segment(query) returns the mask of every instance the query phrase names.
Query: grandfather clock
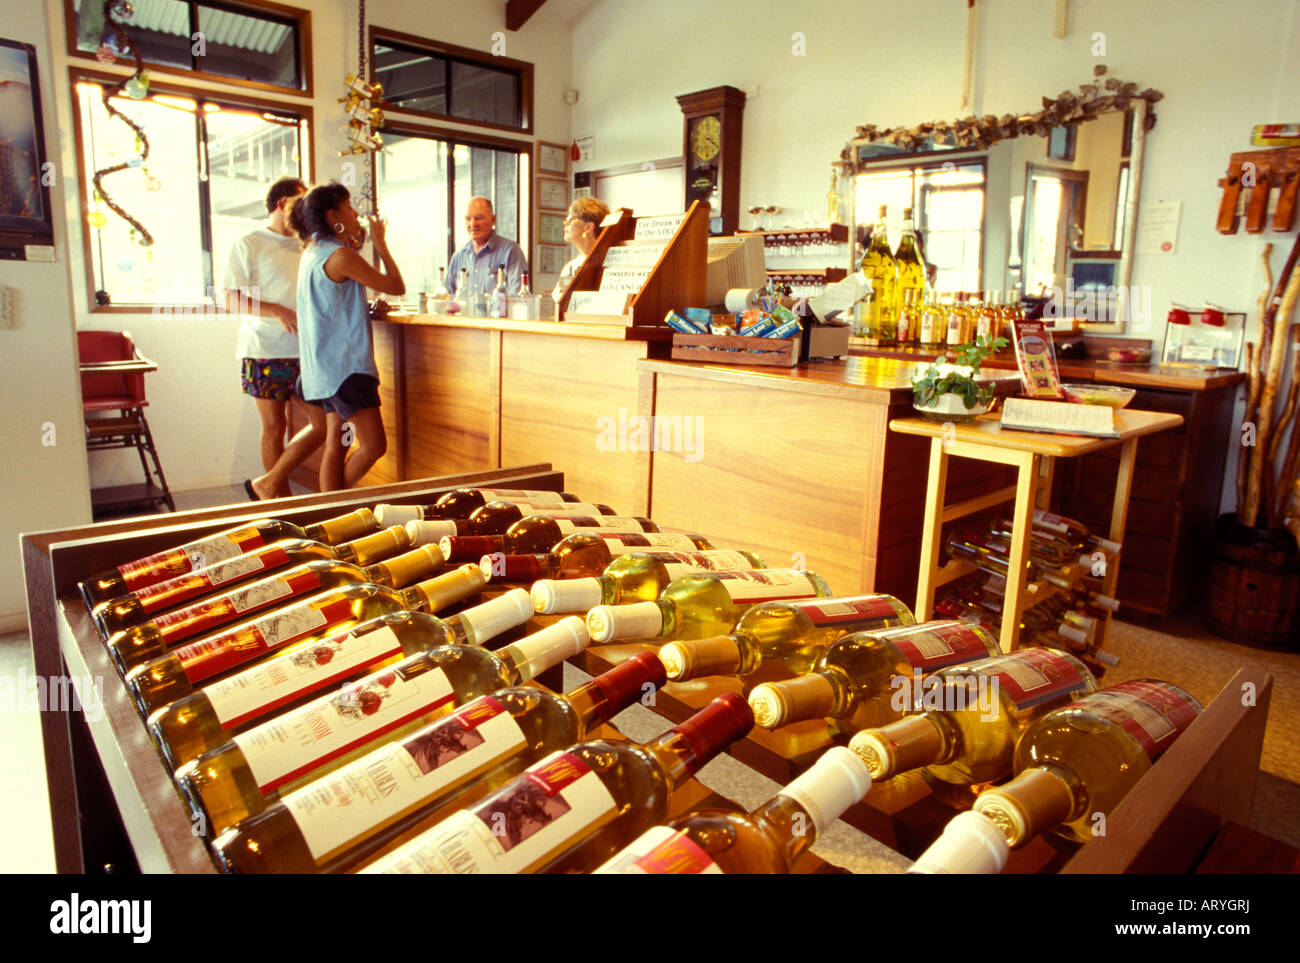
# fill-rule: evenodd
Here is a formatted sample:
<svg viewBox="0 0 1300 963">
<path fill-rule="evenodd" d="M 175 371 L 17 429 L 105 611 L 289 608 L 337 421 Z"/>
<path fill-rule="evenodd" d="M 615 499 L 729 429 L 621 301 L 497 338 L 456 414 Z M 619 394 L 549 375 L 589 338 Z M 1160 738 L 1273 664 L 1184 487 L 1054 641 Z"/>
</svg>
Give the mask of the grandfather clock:
<svg viewBox="0 0 1300 963">
<path fill-rule="evenodd" d="M 743 91 L 730 86 L 721 86 L 676 97 L 684 115 L 685 202 L 687 209 L 693 201 L 699 200 L 710 205 L 710 234 L 715 235 L 731 235 L 739 228 L 739 200 L 742 123 L 745 98 Z"/>
</svg>

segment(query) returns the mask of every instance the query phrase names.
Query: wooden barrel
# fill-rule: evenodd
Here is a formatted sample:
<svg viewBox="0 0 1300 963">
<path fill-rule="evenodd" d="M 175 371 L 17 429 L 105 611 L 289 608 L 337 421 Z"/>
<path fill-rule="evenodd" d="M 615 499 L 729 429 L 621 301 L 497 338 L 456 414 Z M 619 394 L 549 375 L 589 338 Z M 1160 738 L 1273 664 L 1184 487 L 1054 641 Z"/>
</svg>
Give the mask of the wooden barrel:
<svg viewBox="0 0 1300 963">
<path fill-rule="evenodd" d="M 1300 637 L 1300 551 L 1293 536 L 1283 530 L 1265 531 L 1248 528 L 1237 522 L 1235 515 L 1223 515 L 1216 526 L 1210 581 L 1208 622 L 1214 633 L 1236 642 L 1261 646 L 1295 648 Z"/>
</svg>

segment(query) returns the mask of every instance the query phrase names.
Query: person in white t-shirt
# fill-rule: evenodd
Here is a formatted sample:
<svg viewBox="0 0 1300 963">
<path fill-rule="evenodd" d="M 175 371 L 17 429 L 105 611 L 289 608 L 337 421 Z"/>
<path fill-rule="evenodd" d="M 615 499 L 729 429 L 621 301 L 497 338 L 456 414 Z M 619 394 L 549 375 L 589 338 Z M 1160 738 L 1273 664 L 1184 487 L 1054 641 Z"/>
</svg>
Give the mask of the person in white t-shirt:
<svg viewBox="0 0 1300 963">
<path fill-rule="evenodd" d="M 319 407 L 303 404 L 293 393 L 300 372 L 296 306 L 296 291 L 301 247 L 296 233 L 288 226 L 287 215 L 294 202 L 308 190 L 300 179 L 286 177 L 275 181 L 267 195 L 268 220 L 264 225 L 238 239 L 232 247 L 223 282 L 227 309 L 241 318 L 236 355 L 241 359 L 243 392 L 255 398 L 262 428 L 261 455 L 266 474 L 243 482 L 246 492 L 252 501 L 292 495 L 287 481 L 293 470 L 325 440 L 325 414 Z M 286 444 L 285 436 L 290 406 L 296 402 L 309 423 Z"/>
</svg>

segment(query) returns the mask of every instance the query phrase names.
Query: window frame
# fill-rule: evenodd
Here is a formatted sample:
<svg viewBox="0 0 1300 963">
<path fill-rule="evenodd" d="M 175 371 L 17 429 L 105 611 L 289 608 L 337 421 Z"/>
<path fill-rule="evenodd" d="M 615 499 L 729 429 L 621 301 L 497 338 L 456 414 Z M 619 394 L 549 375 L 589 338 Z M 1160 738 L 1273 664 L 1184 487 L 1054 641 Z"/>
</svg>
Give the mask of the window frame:
<svg viewBox="0 0 1300 963">
<path fill-rule="evenodd" d="M 194 11 L 197 4 L 255 16 L 260 15 L 267 19 L 292 21 L 296 25 L 297 50 L 301 87 L 291 87 L 211 73 L 205 71 L 143 61 L 151 75 L 162 74 L 191 78 L 206 83 L 233 85 L 266 92 L 287 93 L 304 97 L 313 97 L 313 83 L 311 14 L 309 10 L 284 5 L 266 0 L 181 0 L 190 6 L 191 24 L 195 22 Z M 77 14 L 72 0 L 63 0 L 66 44 L 69 58 L 81 61 L 99 62 L 94 52 L 80 50 L 77 45 Z M 93 3 L 97 0 L 82 0 Z"/>
<path fill-rule="evenodd" d="M 87 309 L 90 314 L 139 314 L 153 311 L 162 302 L 135 302 L 124 304 L 98 305 L 95 295 L 94 241 L 87 219 L 90 208 L 90 179 L 84 176 L 81 167 L 85 157 L 84 145 L 85 141 L 77 85 L 82 82 L 112 84 L 120 82 L 125 75 L 73 66 L 69 70 L 69 88 L 72 110 L 73 146 L 77 167 L 78 195 L 78 229 L 81 235 Z M 306 124 L 307 144 L 300 146 L 300 166 L 303 180 L 310 184 L 315 183 L 315 130 L 313 109 L 310 103 L 289 103 L 282 100 L 266 100 L 244 95 L 176 84 L 159 84 L 150 82 L 150 93 L 192 98 L 200 102 L 212 102 L 234 109 L 257 110 L 275 113 L 290 113 Z M 210 239 L 212 214 L 207 191 L 203 189 L 206 223 L 201 225 L 201 231 Z M 185 307 L 212 307 L 213 301 L 206 299 L 202 302 L 164 305 L 169 309 Z M 220 286 L 214 277 L 214 286 Z"/>
<path fill-rule="evenodd" d="M 534 63 L 513 59 L 410 34 L 370 24 L 368 28 L 368 81 L 376 82 L 374 67 L 376 42 L 400 47 L 501 72 L 516 72 L 519 76 L 519 98 L 520 126 L 514 126 L 405 107 L 395 104 L 384 109 L 387 114 L 398 113 L 443 122 L 522 135 L 534 135 L 534 119 L 533 104 L 534 82 Z"/>
</svg>

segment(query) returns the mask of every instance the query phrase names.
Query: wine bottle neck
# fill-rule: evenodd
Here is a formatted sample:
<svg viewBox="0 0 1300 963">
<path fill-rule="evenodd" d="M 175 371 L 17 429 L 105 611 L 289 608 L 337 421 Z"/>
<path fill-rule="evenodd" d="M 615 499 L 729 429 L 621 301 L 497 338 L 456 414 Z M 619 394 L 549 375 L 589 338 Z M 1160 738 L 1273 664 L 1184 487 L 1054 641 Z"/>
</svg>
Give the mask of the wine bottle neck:
<svg viewBox="0 0 1300 963">
<path fill-rule="evenodd" d="M 1019 847 L 1037 835 L 1080 814 L 1086 803 L 1086 792 L 1076 776 L 1062 767 L 1047 764 L 1025 770 L 1005 785 L 987 790 L 975 801 L 974 809 L 993 820 L 1000 828 L 1013 848 Z"/>
<path fill-rule="evenodd" d="M 481 591 L 486 582 L 477 565 L 464 565 L 451 572 L 419 583 L 401 593 L 409 608 L 436 612 L 456 602 L 471 596 Z M 427 548 L 416 552 L 425 552 Z"/>
<path fill-rule="evenodd" d="M 402 554 L 394 558 L 369 566 L 365 570 L 368 578 L 376 583 L 399 589 L 430 578 L 446 567 L 445 563 L 439 551 L 434 546 L 425 546 Z M 411 607 L 417 607 L 425 601 L 421 595 Z M 408 589 L 409 593 L 417 589 Z"/>
<path fill-rule="evenodd" d="M 370 509 L 359 509 L 353 512 L 304 527 L 304 537 L 334 545 L 360 537 L 376 529 L 379 525 Z"/>
<path fill-rule="evenodd" d="M 344 544 L 336 550 L 336 557 L 364 566 L 371 564 L 410 547 L 411 539 L 403 525 L 395 525 L 384 530 Z"/>
<path fill-rule="evenodd" d="M 740 695 L 728 694 L 714 699 L 710 704 L 690 718 L 642 747 L 655 761 L 674 790 L 692 776 L 710 760 L 733 742 L 747 734 L 753 725 L 753 715 Z"/>
<path fill-rule="evenodd" d="M 639 701 L 666 682 L 664 667 L 654 653 L 641 653 L 573 690 L 564 696 L 578 715 L 581 736 L 606 723 L 625 708 Z"/>
<path fill-rule="evenodd" d="M 542 673 L 585 649 L 590 639 L 582 620 L 576 617 L 568 617 L 559 622 L 529 636 L 498 651 L 497 655 L 507 667 L 507 675 L 513 686 L 529 681 Z"/>
<path fill-rule="evenodd" d="M 755 669 L 758 661 L 757 648 L 747 635 L 739 632 L 733 634 L 698 640 L 681 640 L 667 643 L 660 650 L 660 657 L 668 671 L 669 678 L 675 681 L 684 681 L 704 676 L 746 675 Z"/>
<path fill-rule="evenodd" d="M 956 736 L 940 713 L 926 712 L 905 718 L 876 729 L 870 729 L 857 733 L 850 742 L 850 747 L 867 765 L 873 780 L 887 779 L 899 773 L 945 762 L 951 758 L 956 745 Z"/>
<path fill-rule="evenodd" d="M 758 726 L 774 729 L 802 720 L 832 717 L 843 713 L 851 700 L 851 681 L 843 671 L 834 666 L 827 666 L 809 674 L 792 679 L 756 686 L 749 700 Z"/>
</svg>

